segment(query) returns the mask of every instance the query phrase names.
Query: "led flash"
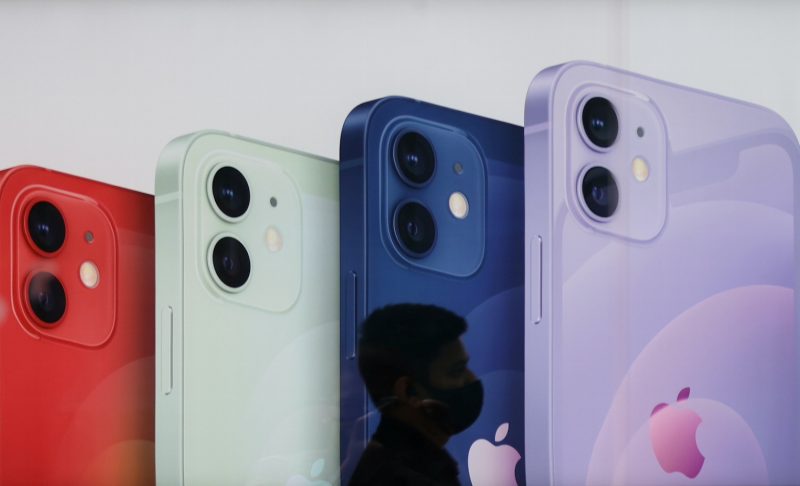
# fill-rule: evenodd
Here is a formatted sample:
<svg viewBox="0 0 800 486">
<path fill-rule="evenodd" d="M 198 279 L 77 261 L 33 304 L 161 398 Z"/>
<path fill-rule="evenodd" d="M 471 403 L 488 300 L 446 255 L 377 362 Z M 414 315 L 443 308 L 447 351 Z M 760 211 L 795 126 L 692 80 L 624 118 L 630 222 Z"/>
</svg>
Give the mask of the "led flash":
<svg viewBox="0 0 800 486">
<path fill-rule="evenodd" d="M 457 192 L 453 192 L 449 198 L 449 208 L 451 213 L 455 218 L 460 219 L 464 219 L 467 217 L 469 210 L 469 206 L 468 201 L 466 197 L 463 193 Z"/>
<path fill-rule="evenodd" d="M 90 289 L 96 288 L 99 283 L 100 277 L 98 267 L 92 262 L 87 260 L 80 265 L 79 272 L 80 280 L 84 286 Z"/>
<path fill-rule="evenodd" d="M 649 177 L 649 166 L 647 162 L 641 157 L 637 157 L 633 159 L 632 166 L 632 172 L 635 179 L 639 182 L 645 182 Z"/>
<path fill-rule="evenodd" d="M 273 253 L 277 252 L 281 250 L 283 246 L 283 241 L 282 236 L 278 229 L 272 226 L 271 226 L 266 230 L 265 241 L 268 250 Z"/>
</svg>

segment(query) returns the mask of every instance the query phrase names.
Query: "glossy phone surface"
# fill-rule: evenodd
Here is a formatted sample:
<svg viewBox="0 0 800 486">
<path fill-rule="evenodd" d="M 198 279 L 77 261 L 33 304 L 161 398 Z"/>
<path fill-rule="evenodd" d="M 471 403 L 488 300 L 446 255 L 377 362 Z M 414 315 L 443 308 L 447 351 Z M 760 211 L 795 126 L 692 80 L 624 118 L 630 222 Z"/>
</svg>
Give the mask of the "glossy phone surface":
<svg viewBox="0 0 800 486">
<path fill-rule="evenodd" d="M 342 281 L 341 369 L 342 373 L 342 434 L 343 482 L 349 478 L 380 418 L 369 399 L 358 371 L 356 351 L 357 326 L 374 310 L 393 303 L 423 303 L 439 305 L 466 318 L 469 328 L 462 338 L 470 358 L 469 367 L 482 381 L 485 391 L 483 410 L 476 422 L 465 431 L 450 438 L 446 448 L 459 464 L 461 481 L 467 484 L 471 477 L 492 477 L 494 485 L 524 479 L 523 463 L 519 459 L 523 446 L 523 244 L 524 231 L 523 202 L 522 128 L 516 126 L 406 98 L 387 98 L 363 104 L 352 111 L 344 124 L 340 148 Z M 394 156 L 400 138 L 410 133 L 420 134 L 431 144 L 436 166 L 429 180 L 419 184 L 399 169 Z M 424 248 L 409 247 L 402 239 L 402 208 L 409 203 L 421 204 L 428 210 L 436 224 L 436 237 Z M 468 202 L 468 212 L 462 220 L 455 216 L 449 205 L 452 193 L 460 193 Z M 463 203 L 452 207 L 463 211 Z"/>
<path fill-rule="evenodd" d="M 165 148 L 158 165 L 156 188 L 157 279 L 157 478 L 165 484 L 301 484 L 304 480 L 337 483 L 339 475 L 338 302 L 338 165 L 332 161 L 228 134 L 202 131 L 176 139 Z"/>
<path fill-rule="evenodd" d="M 117 484 L 152 484 L 154 480 L 154 328 L 153 324 L 154 286 L 153 196 L 41 168 L 22 166 L 0 172 L 0 299 L 0 484 L 75 484 L 94 485 Z"/>
<path fill-rule="evenodd" d="M 791 130 L 778 115 L 761 107 L 599 65 L 572 62 L 543 71 L 530 86 L 525 113 L 526 187 L 526 408 L 527 470 L 529 482 L 559 484 L 799 484 L 800 478 L 800 414 L 797 304 L 794 290 L 797 280 L 798 144 Z M 616 121 L 608 117 L 608 105 L 595 99 L 605 99 L 613 109 Z"/>
</svg>

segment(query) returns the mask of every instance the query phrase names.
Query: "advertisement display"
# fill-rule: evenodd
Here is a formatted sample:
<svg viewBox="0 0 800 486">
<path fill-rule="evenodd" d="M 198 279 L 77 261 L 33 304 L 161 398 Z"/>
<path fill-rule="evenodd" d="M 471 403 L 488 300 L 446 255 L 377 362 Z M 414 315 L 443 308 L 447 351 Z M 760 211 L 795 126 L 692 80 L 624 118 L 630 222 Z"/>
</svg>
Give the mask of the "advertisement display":
<svg viewBox="0 0 800 486">
<path fill-rule="evenodd" d="M 432 1 L 102 2 L 0 2 L 0 227 L 0 485 L 49 485 L 511 486 L 518 485 L 800 485 L 800 304 L 798 297 L 800 230 L 800 4 L 787 1 Z"/>
</svg>

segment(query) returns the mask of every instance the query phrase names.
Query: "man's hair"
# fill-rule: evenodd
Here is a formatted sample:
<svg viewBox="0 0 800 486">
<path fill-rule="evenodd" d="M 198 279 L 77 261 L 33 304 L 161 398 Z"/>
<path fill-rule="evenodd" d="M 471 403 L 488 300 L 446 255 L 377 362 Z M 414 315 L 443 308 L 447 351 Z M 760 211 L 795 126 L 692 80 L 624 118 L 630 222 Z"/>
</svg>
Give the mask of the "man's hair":
<svg viewBox="0 0 800 486">
<path fill-rule="evenodd" d="M 442 346 L 459 338 L 467 330 L 467 323 L 463 318 L 445 309 L 432 305 L 410 304 L 398 304 L 384 307 L 373 312 L 362 324 L 358 348 L 358 360 L 359 370 L 372 400 L 377 405 L 385 398 L 393 394 L 393 386 L 397 379 L 403 376 L 408 376 L 423 380 L 428 380 L 430 366 L 439 354 Z"/>
</svg>

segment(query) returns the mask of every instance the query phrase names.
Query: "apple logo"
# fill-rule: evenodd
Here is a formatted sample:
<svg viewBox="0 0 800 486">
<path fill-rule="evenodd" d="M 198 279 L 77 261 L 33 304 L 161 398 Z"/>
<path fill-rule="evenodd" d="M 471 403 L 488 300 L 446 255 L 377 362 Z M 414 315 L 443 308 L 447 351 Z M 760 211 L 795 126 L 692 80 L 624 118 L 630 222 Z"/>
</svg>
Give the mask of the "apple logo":
<svg viewBox="0 0 800 486">
<path fill-rule="evenodd" d="M 510 445 L 494 445 L 486 439 L 479 439 L 472 444 L 468 454 L 468 467 L 470 479 L 474 486 L 513 486 L 517 485 L 515 474 L 516 465 L 521 458 L 520 453 Z M 501 443 L 506 437 L 509 430 L 509 425 L 506 421 L 498 427 L 495 434 L 495 443 Z"/>
<path fill-rule="evenodd" d="M 591 476 L 587 476 L 586 484 L 634 484 L 638 486 L 666 486 L 673 485 L 718 486 L 724 484 L 739 484 L 744 485 L 771 484 L 764 455 L 758 440 L 749 425 L 742 416 L 729 406 L 716 400 L 693 397 L 689 398 L 687 391 L 682 393 L 683 399 L 668 406 L 661 405 L 632 433 L 624 448 L 618 452 L 613 460 L 611 475 L 599 474 L 596 469 Z M 662 437 L 675 433 L 676 438 L 663 441 L 674 449 L 682 449 L 686 459 L 668 458 L 669 454 L 678 455 L 678 451 L 657 445 L 659 434 L 653 431 L 660 427 Z M 660 448 L 667 448 L 668 454 L 659 454 Z M 696 426 L 696 445 L 691 441 Z M 665 474 L 665 471 L 681 472 L 681 474 Z M 680 412 L 689 412 L 685 417 L 681 417 Z"/>
<path fill-rule="evenodd" d="M 680 472 L 689 478 L 695 478 L 702 468 L 705 460 L 697 445 L 697 429 L 702 420 L 698 414 L 692 410 L 673 407 L 665 403 L 659 403 L 652 411 L 650 421 L 650 433 L 652 446 L 656 457 L 663 470 L 668 473 Z M 682 402 L 688 399 L 690 394 L 690 387 L 685 387 L 678 393 L 677 401 Z"/>
<path fill-rule="evenodd" d="M 323 470 L 325 465 L 325 460 L 322 458 L 318 458 L 312 465 L 310 469 L 310 478 L 307 478 L 301 475 L 295 475 L 290 477 L 287 481 L 285 486 L 331 486 L 330 482 L 320 479 L 318 479 Z"/>
<path fill-rule="evenodd" d="M 613 395 L 613 399 L 593 443 L 586 475 L 578 471 L 573 482 L 588 484 L 633 484 L 638 486 L 699 485 L 796 483 L 781 477 L 782 471 L 797 471 L 798 444 L 793 435 L 786 433 L 786 418 L 796 416 L 798 404 L 796 371 L 787 372 L 786 365 L 796 358 L 795 291 L 789 288 L 766 285 L 732 288 L 707 298 L 677 316 L 652 337 L 628 368 Z M 693 468 L 688 465 L 679 473 L 664 472 L 678 469 L 667 456 L 682 448 L 691 457 L 694 424 L 689 423 L 684 431 L 678 411 L 690 411 L 696 415 L 696 449 Z M 591 438 L 583 428 L 589 423 L 574 413 L 569 415 L 570 422 L 561 422 L 560 431 L 578 444 Z M 581 457 L 569 449 L 562 452 L 562 470 L 580 462 Z M 675 428 L 673 442 L 663 439 L 673 432 Z M 769 470 L 765 457 L 772 452 Z M 683 446 L 679 436 L 684 434 L 687 445 Z M 660 401 L 669 404 L 654 407 Z M 679 394 L 687 385 L 692 387 Z"/>
</svg>

